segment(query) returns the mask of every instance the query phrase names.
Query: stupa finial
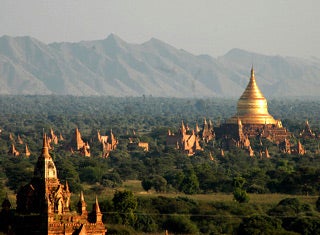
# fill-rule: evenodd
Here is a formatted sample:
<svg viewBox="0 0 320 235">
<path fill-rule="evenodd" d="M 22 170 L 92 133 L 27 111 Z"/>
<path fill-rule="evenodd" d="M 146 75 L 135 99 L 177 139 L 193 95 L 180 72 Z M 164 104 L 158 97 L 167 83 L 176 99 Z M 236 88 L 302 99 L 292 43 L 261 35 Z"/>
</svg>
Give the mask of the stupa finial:
<svg viewBox="0 0 320 235">
<path fill-rule="evenodd" d="M 254 67 L 252 63 L 251 72 L 251 79 L 254 79 L 255 76 L 254 71 Z"/>
</svg>

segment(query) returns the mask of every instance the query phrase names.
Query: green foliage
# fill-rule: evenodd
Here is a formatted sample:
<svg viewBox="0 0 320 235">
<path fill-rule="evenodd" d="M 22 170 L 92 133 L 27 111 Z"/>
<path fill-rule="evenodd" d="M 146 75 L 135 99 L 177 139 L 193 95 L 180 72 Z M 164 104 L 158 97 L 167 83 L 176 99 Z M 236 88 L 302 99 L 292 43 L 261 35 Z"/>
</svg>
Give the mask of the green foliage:
<svg viewBox="0 0 320 235">
<path fill-rule="evenodd" d="M 238 177 L 240 176 L 236 177 L 235 177 L 233 181 L 234 187 L 233 195 L 235 200 L 240 203 L 245 203 L 249 202 L 249 196 L 244 188 L 246 181 L 243 177 Z"/>
<path fill-rule="evenodd" d="M 282 200 L 276 206 L 269 211 L 270 216 L 271 215 L 282 216 L 289 216 L 293 217 L 298 215 L 300 213 L 304 212 L 308 212 L 312 209 L 309 208 L 311 207 L 306 204 L 301 203 L 299 199 L 295 198 L 286 198 Z"/>
<path fill-rule="evenodd" d="M 135 232 L 133 228 L 129 226 L 119 225 L 109 225 L 108 228 L 107 234 L 110 235 L 108 234 L 117 235 L 132 235 L 139 234 Z"/>
<path fill-rule="evenodd" d="M 156 191 L 181 191 L 190 194 L 202 192 L 221 192 L 230 193 L 234 191 L 233 178 L 241 175 L 246 181 L 246 191 L 252 193 L 266 193 L 271 192 L 316 195 L 320 186 L 319 175 L 320 159 L 315 153 L 318 144 L 316 140 L 305 140 L 301 141 L 310 149 L 310 155 L 302 158 L 279 154 L 277 146 L 264 139 L 262 145 L 270 147 L 270 151 L 274 157 L 268 161 L 248 158 L 244 151 L 237 149 L 228 150 L 224 159 L 218 156 L 220 141 L 204 144 L 205 151 L 188 158 L 181 152 L 173 148 L 165 147 L 167 130 L 177 131 L 178 126 L 182 119 L 192 128 L 196 122 L 201 123 L 204 115 L 213 120 L 219 120 L 233 115 L 236 102 L 232 100 L 216 99 L 187 99 L 140 97 L 121 98 L 105 97 L 10 96 L 2 96 L 0 110 L 2 115 L 0 119 L 0 126 L 3 131 L 0 140 L 0 152 L 4 158 L 9 158 L 7 154 L 10 143 L 8 136 L 11 131 L 16 139 L 18 133 L 31 148 L 32 156 L 29 160 L 16 162 L 16 170 L 11 168 L 12 164 L 6 164 L 6 159 L 2 161 L 5 180 L 9 180 L 8 185 L 15 190 L 25 182 L 24 178 L 32 176 L 32 171 L 26 164 L 33 164 L 41 149 L 42 129 L 54 128 L 56 134 L 62 133 L 66 140 L 61 142 L 50 152 L 57 166 L 59 178 L 63 181 L 68 180 L 71 190 L 76 192 L 81 189 L 81 183 L 100 184 L 104 187 L 119 187 L 124 180 L 144 179 L 156 176 L 161 179 Z M 305 114 L 314 115 L 308 118 L 315 132 L 319 129 L 319 116 L 313 112 L 320 106 L 318 101 L 307 101 L 273 100 L 269 107 L 275 115 L 284 118 L 283 124 L 297 136 L 304 126 Z M 66 147 L 70 141 L 75 127 L 79 128 L 85 141 L 90 142 L 92 157 L 84 160 L 80 155 L 72 156 Z M 101 153 L 101 145 L 95 141 L 98 128 L 102 133 L 108 133 L 111 128 L 119 140 L 118 149 L 110 153 L 109 159 L 100 159 Z M 128 138 L 132 137 L 131 131 L 136 130 L 136 138 L 148 141 L 151 150 L 147 153 L 140 151 L 127 151 Z M 215 161 L 210 161 L 207 156 L 210 151 L 215 155 Z M 258 140 L 251 140 L 253 148 L 259 149 Z M 23 146 L 16 145 L 19 151 L 23 152 Z M 287 107 L 296 107 L 295 111 Z M 126 114 L 130 109 L 130 115 Z M 165 180 L 167 184 L 164 190 Z"/>
<path fill-rule="evenodd" d="M 241 188 L 236 187 L 233 192 L 234 199 L 238 202 L 241 203 L 245 203 L 249 202 L 249 196 L 245 190 Z"/>
<path fill-rule="evenodd" d="M 133 195 L 132 191 L 125 190 L 123 191 L 116 191 L 112 200 L 113 202 L 114 208 L 121 218 L 122 220 L 122 224 L 129 224 L 133 225 L 135 222 L 136 217 L 134 213 L 137 207 L 137 200 L 135 196 Z"/>
<path fill-rule="evenodd" d="M 188 217 L 179 215 L 172 215 L 167 218 L 163 225 L 163 228 L 168 230 L 168 231 L 173 233 L 188 234 L 197 234 L 198 232 L 197 226 L 193 223 L 192 222 Z"/>
<path fill-rule="evenodd" d="M 199 192 L 199 182 L 197 177 L 194 171 L 192 170 L 188 170 L 184 172 L 184 177 L 182 182 L 180 186 L 180 190 L 185 193 L 188 194 L 195 194 Z"/>
<path fill-rule="evenodd" d="M 234 187 L 237 188 L 241 188 L 241 189 L 243 188 L 245 183 L 246 183 L 246 181 L 243 177 L 237 176 L 239 177 L 235 177 L 234 180 Z"/>
<path fill-rule="evenodd" d="M 320 155 L 316 153 L 318 144 L 318 139 L 300 140 L 308 150 L 308 155 L 300 157 L 279 153 L 277 145 L 263 139 L 263 145 L 268 147 L 273 158 L 267 159 L 249 158 L 246 152 L 235 148 L 225 152 L 225 157 L 219 157 L 220 140 L 202 144 L 204 151 L 189 157 L 174 148 L 165 146 L 168 128 L 176 133 L 181 119 L 192 128 L 197 121 L 200 125 L 205 115 L 216 123 L 234 114 L 236 101 L 221 99 L 186 99 L 142 97 L 127 97 L 121 98 L 105 97 L 6 96 L 0 99 L 0 126 L 2 130 L 0 137 L 0 198 L 6 186 L 15 191 L 30 180 L 33 174 L 34 165 L 41 151 L 42 129 L 54 128 L 56 134 L 61 133 L 66 140 L 58 143 L 50 153 L 56 164 L 59 179 L 63 182 L 68 181 L 72 194 L 80 191 L 82 187 L 88 187 L 90 192 L 103 193 L 109 188 L 116 189 L 126 180 L 140 180 L 144 189 L 149 190 L 151 186 L 158 192 L 169 192 L 190 194 L 220 192 L 234 195 L 237 201 L 248 201 L 248 193 L 281 193 L 317 195 L 320 187 Z M 234 234 L 240 223 L 242 217 L 249 217 L 257 211 L 263 215 L 267 212 L 271 219 L 281 218 L 284 228 L 293 231 L 317 231 L 314 219 L 319 216 L 317 211 L 313 211 L 313 206 L 292 199 L 282 201 L 276 206 L 260 209 L 249 203 L 237 203 L 233 201 L 221 203 L 211 203 L 196 202 L 187 197 L 181 198 L 156 197 L 140 199 L 137 210 L 131 208 L 129 213 L 122 213 L 120 205 L 118 214 L 113 214 L 117 203 L 106 200 L 100 205 L 104 212 L 104 220 L 108 223 L 124 223 L 127 227 L 110 228 L 108 232 L 133 234 L 133 230 L 128 224 L 142 232 L 160 232 L 165 224 L 171 225 L 177 215 L 182 220 L 180 233 L 187 230 L 207 234 Z M 274 100 L 269 103 L 270 113 L 283 119 L 283 124 L 297 137 L 304 124 L 304 120 L 308 118 L 315 132 L 319 134 L 320 118 L 317 112 L 320 106 L 320 101 L 282 100 Z M 77 154 L 71 155 L 67 147 L 76 126 L 80 129 L 83 139 L 90 143 L 92 158 L 85 158 Z M 107 159 L 101 159 L 101 145 L 95 141 L 98 128 L 102 133 L 108 133 L 112 129 L 119 142 L 117 150 L 111 152 Z M 29 159 L 12 157 L 7 154 L 11 142 L 8 138 L 10 131 L 16 139 L 18 133 L 28 145 L 33 155 Z M 136 132 L 135 138 L 149 142 L 150 152 L 144 152 L 138 149 L 131 151 L 127 150 L 128 138 L 132 137 L 132 129 Z M 250 140 L 255 151 L 261 148 L 257 139 Z M 23 153 L 23 146 L 17 144 L 16 149 Z M 300 222 L 303 226 L 304 230 L 297 230 Z M 210 152 L 214 157 L 213 161 L 208 158 Z M 307 216 L 308 220 L 302 220 L 303 216 Z M 256 219 L 256 223 L 264 220 Z M 195 224 L 196 230 L 191 229 Z"/>
<path fill-rule="evenodd" d="M 144 178 L 141 182 L 141 184 L 144 190 L 147 191 L 148 191 L 152 188 L 153 184 L 152 178 Z"/>
<path fill-rule="evenodd" d="M 300 203 L 299 199 L 295 198 L 287 198 L 282 200 L 281 200 L 278 205 L 281 206 L 292 208 L 297 214 L 300 211 L 301 207 L 301 201 Z"/>
<path fill-rule="evenodd" d="M 167 183 L 166 179 L 161 176 L 157 175 L 153 177 L 152 181 L 153 186 L 157 193 L 158 192 L 165 192 L 167 187 Z"/>
<path fill-rule="evenodd" d="M 118 172 L 109 172 L 102 175 L 101 180 L 101 185 L 112 188 L 118 187 L 122 185 L 122 180 Z"/>
<path fill-rule="evenodd" d="M 144 190 L 149 191 L 152 187 L 154 188 L 156 192 L 160 193 L 161 192 L 166 192 L 167 190 L 167 180 L 163 177 L 159 175 L 155 175 L 151 176 L 147 177 L 149 178 L 144 178 L 141 182 L 141 184 Z"/>
<path fill-rule="evenodd" d="M 2 202 L 5 197 L 6 193 L 5 191 L 5 187 L 2 181 L 0 181 L 0 202 Z"/>
<path fill-rule="evenodd" d="M 164 176 L 164 177 L 167 181 L 168 185 L 169 185 L 176 189 L 179 189 L 180 185 L 181 185 L 184 178 L 184 173 L 180 170 L 175 169 L 173 170 L 167 171 Z"/>
<path fill-rule="evenodd" d="M 190 199 L 183 197 L 171 198 L 160 196 L 151 199 L 151 205 L 153 205 L 154 209 L 156 209 L 159 214 L 169 214 L 174 213 L 181 214 L 188 213 L 191 211 L 196 210 L 197 205 L 198 206 L 196 202 Z"/>
<path fill-rule="evenodd" d="M 316 207 L 317 211 L 319 211 L 320 213 L 320 198 L 319 196 L 316 202 Z"/>
<path fill-rule="evenodd" d="M 149 233 L 154 232 L 155 232 L 158 230 L 158 226 L 157 222 L 152 216 L 143 214 L 138 214 L 136 219 L 134 227 L 137 231 L 141 231 Z"/>
<path fill-rule="evenodd" d="M 266 234 L 264 235 L 273 234 L 280 234 L 280 231 L 283 230 L 281 226 L 281 220 L 269 216 L 263 215 L 256 215 L 245 218 L 244 218 L 239 227 L 239 229 L 238 233 L 241 234 L 251 235 L 255 235 Z"/>
<path fill-rule="evenodd" d="M 8 185 L 10 189 L 17 191 L 21 186 L 23 186 L 29 182 L 32 177 L 34 169 L 34 165 L 31 164 L 27 159 L 17 158 L 9 158 L 8 161 L 5 161 L 5 172 L 8 179 L 7 185 Z"/>
<path fill-rule="evenodd" d="M 292 231 L 296 232 L 300 234 L 309 235 L 320 234 L 320 223 L 319 218 L 311 217 L 299 217 L 295 219 L 294 220 L 290 225 L 288 229 Z"/>
<path fill-rule="evenodd" d="M 81 169 L 79 173 L 80 180 L 83 182 L 92 183 L 99 182 L 100 180 L 101 175 L 98 169 L 94 167 L 89 166 Z"/>
</svg>

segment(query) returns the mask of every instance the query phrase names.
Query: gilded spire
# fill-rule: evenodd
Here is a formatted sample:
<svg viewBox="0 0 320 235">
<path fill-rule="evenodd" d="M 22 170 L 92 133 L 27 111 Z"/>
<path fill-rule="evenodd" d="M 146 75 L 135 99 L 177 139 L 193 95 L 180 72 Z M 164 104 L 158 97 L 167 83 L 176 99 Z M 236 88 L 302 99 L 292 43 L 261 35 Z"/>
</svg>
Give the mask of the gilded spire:
<svg viewBox="0 0 320 235">
<path fill-rule="evenodd" d="M 254 68 L 252 63 L 251 72 L 251 78 L 254 78 L 255 74 L 254 76 Z"/>
<path fill-rule="evenodd" d="M 227 121 L 230 123 L 237 123 L 238 118 L 240 118 L 243 124 L 276 124 L 277 122 L 268 112 L 267 100 L 266 99 L 260 90 L 256 82 L 254 70 L 253 65 L 251 69 L 251 74 L 248 85 L 238 101 L 237 110 L 237 114 Z"/>
<path fill-rule="evenodd" d="M 250 99 L 255 98 L 255 99 L 259 98 L 261 99 L 265 99 L 265 98 L 258 87 L 256 82 L 254 70 L 253 65 L 251 69 L 251 74 L 249 82 L 244 92 L 240 98 L 241 99 Z"/>
</svg>

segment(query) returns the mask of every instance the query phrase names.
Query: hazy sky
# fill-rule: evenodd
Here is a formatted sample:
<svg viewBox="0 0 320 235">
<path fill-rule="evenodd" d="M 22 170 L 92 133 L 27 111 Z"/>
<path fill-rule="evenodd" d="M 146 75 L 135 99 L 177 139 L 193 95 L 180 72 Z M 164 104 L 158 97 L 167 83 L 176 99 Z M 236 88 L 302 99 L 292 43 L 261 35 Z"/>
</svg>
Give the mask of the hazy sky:
<svg viewBox="0 0 320 235">
<path fill-rule="evenodd" d="M 44 0 L 0 0 L 0 36 L 5 35 L 15 36 L 28 35 L 47 43 L 51 42 L 93 40 L 106 38 L 110 33 L 114 33 L 127 42 L 132 43 L 142 43 L 154 37 L 170 44 L 178 48 L 182 48 L 194 54 L 209 54 L 213 56 L 223 55 L 233 48 L 239 48 L 255 52 L 272 55 L 282 55 L 306 57 L 313 56 L 320 57 L 320 0 L 314 0 L 179 0 Z"/>
</svg>

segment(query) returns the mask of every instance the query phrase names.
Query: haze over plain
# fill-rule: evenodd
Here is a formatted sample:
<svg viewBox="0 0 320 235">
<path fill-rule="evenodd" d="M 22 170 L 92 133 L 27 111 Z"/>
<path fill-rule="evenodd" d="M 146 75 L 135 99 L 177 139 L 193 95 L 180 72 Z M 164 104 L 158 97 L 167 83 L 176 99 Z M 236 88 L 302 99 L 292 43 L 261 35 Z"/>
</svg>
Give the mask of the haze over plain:
<svg viewBox="0 0 320 235">
<path fill-rule="evenodd" d="M 320 6 L 319 2 L 310 0 L 302 2 L 294 0 L 270 1 L 216 1 L 180 1 L 127 0 L 119 1 L 109 0 L 83 1 L 85 0 L 55 1 L 14 1 L 2 0 L 0 11 L 0 94 L 38 94 L 138 96 L 142 95 L 188 97 L 238 97 L 247 84 L 251 64 L 255 64 L 258 84 L 266 96 L 319 96 L 318 89 L 320 85 L 320 46 L 319 42 L 320 29 L 317 24 L 320 20 L 317 10 Z M 204 53 L 211 56 L 196 56 Z"/>
<path fill-rule="evenodd" d="M 261 0 L 225 1 L 213 0 L 189 1 L 177 0 L 173 1 L 167 0 L 158 1 L 152 0 L 138 0 L 134 1 L 126 0 L 97 0 L 93 1 L 81 0 L 72 0 L 68 1 L 58 0 L 53 1 L 47 0 L 42 1 L 36 0 L 21 1 L 15 0 L 1 0 L 0 17 L 0 35 L 19 36 L 30 36 L 38 39 L 46 43 L 67 41 L 68 42 L 75 42 L 83 40 L 94 40 L 106 38 L 111 32 L 130 43 L 142 43 L 154 37 L 170 44 L 177 48 L 182 48 L 194 54 L 208 54 L 215 57 L 226 53 L 233 48 L 238 48 L 268 55 L 275 55 L 305 57 L 315 56 L 320 58 L 320 29 L 317 24 L 320 20 L 320 2 L 315 0 L 300 1 L 296 0 L 273 0 L 267 1 Z"/>
</svg>

